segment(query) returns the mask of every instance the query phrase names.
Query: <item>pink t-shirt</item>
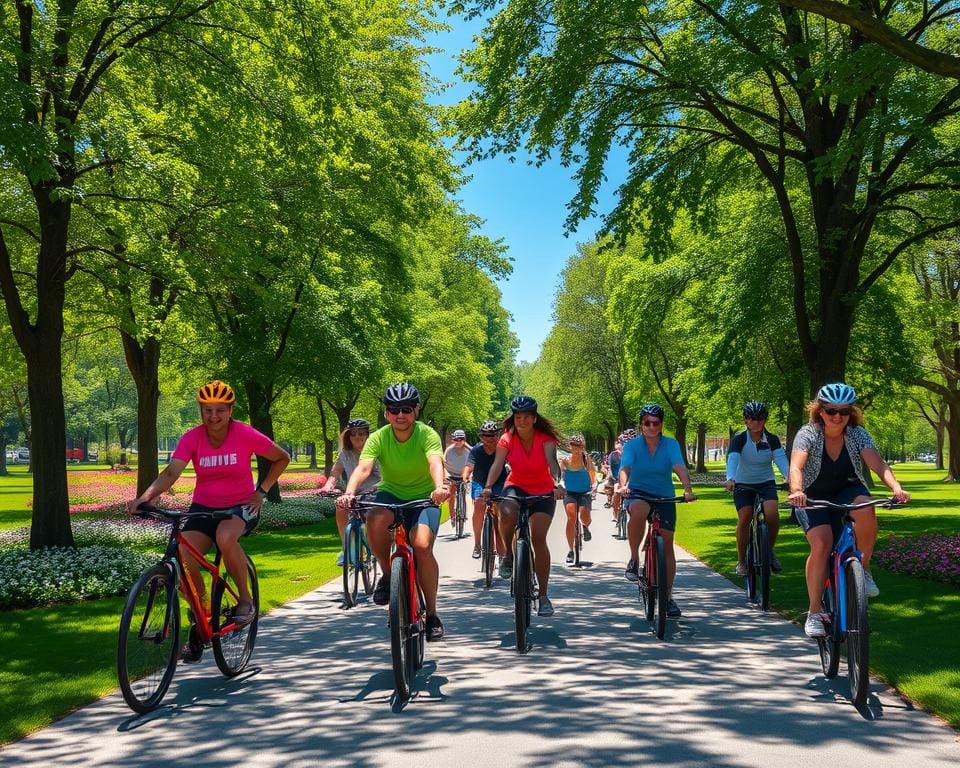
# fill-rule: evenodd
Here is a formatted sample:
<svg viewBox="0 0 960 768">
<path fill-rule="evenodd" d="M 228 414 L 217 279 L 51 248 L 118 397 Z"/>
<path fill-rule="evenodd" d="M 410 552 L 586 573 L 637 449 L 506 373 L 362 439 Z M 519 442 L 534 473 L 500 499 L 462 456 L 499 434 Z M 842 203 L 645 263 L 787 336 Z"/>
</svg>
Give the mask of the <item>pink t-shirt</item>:
<svg viewBox="0 0 960 768">
<path fill-rule="evenodd" d="M 251 459 L 254 454 L 265 455 L 273 447 L 273 440 L 243 422 L 231 421 L 226 439 L 220 447 L 214 449 L 207 438 L 205 426 L 201 425 L 190 430 L 181 437 L 171 458 L 187 462 L 192 462 L 196 473 L 196 484 L 192 501 L 206 506 L 219 509 L 230 507 L 246 502 L 254 491 L 254 485 Z"/>
<path fill-rule="evenodd" d="M 544 445 L 555 442 L 550 436 L 543 432 L 535 429 L 532 448 L 529 454 L 524 448 L 519 436 L 506 431 L 501 437 L 497 446 L 507 447 L 507 461 L 512 469 L 505 482 L 505 486 L 516 486 L 531 495 L 551 493 L 554 488 L 554 481 L 547 463 Z"/>
</svg>

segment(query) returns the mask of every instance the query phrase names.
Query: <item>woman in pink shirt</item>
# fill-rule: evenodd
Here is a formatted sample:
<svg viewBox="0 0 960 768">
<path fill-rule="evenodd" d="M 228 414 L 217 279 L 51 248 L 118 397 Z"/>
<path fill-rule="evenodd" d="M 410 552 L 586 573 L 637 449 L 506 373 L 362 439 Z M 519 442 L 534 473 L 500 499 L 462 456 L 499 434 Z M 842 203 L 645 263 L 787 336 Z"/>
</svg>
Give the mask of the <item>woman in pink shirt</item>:
<svg viewBox="0 0 960 768">
<path fill-rule="evenodd" d="M 180 476 L 187 464 L 192 462 L 196 473 L 196 485 L 189 513 L 229 510 L 233 517 L 224 521 L 198 515 L 183 526 L 184 538 L 200 552 L 207 553 L 215 541 L 223 556 L 223 562 L 238 587 L 239 598 L 235 617 L 239 623 L 253 621 L 254 609 L 247 581 L 246 556 L 238 540 L 256 527 L 265 496 L 289 463 L 289 455 L 271 439 L 245 423 L 233 420 L 235 395 L 231 387 L 223 382 L 214 381 L 200 388 L 198 395 L 202 424 L 186 432 L 179 442 L 168 465 L 145 491 L 127 506 L 131 514 L 143 503 L 148 503 L 169 489 Z M 208 599 L 204 595 L 205 586 L 195 559 L 185 551 L 180 552 L 191 581 L 205 603 Z M 270 469 L 259 485 L 254 486 L 251 459 L 255 454 L 273 462 Z M 197 661 L 203 651 L 191 634 L 183 655 L 185 661 Z"/>
<path fill-rule="evenodd" d="M 504 484 L 504 495 L 509 498 L 501 503 L 499 521 L 500 533 L 510 549 L 501 562 L 500 571 L 501 578 L 511 578 L 513 566 L 512 545 L 517 521 L 518 505 L 515 499 L 553 493 L 555 501 L 543 500 L 530 505 L 529 529 L 539 590 L 538 603 L 538 616 L 551 616 L 554 611 L 547 594 L 547 589 L 550 570 L 550 554 L 546 539 L 556 506 L 555 500 L 563 498 L 564 490 L 558 482 L 560 471 L 557 455 L 558 431 L 547 419 L 537 413 L 537 403 L 531 396 L 519 395 L 511 403 L 512 414 L 503 422 L 504 432 L 498 444 L 494 461 L 485 483 L 484 494 L 489 495 L 490 490 L 499 477 L 505 463 L 509 463 L 511 470 Z"/>
</svg>

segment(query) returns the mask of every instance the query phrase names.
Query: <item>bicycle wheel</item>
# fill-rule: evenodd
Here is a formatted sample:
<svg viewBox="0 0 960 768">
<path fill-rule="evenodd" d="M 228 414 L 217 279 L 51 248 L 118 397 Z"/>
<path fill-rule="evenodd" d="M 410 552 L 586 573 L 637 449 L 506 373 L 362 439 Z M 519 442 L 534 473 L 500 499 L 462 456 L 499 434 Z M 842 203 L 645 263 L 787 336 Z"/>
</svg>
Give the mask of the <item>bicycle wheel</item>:
<svg viewBox="0 0 960 768">
<path fill-rule="evenodd" d="M 748 538 L 745 555 L 745 562 L 747 573 L 745 581 L 746 596 L 749 603 L 756 603 L 758 598 L 757 570 L 756 565 L 759 559 L 756 550 L 756 543 L 755 530 L 752 525 L 748 533 Z"/>
<path fill-rule="evenodd" d="M 371 595 L 375 587 L 378 568 L 378 564 L 375 557 L 372 552 L 363 529 L 361 527 L 361 573 L 365 595 Z"/>
<path fill-rule="evenodd" d="M 768 530 L 766 524 L 762 522 L 758 525 L 757 534 L 757 587 L 757 597 L 761 609 L 765 611 L 769 609 L 771 574 L 771 549 Z"/>
<path fill-rule="evenodd" d="M 531 569 L 529 546 L 525 540 L 519 540 L 516 544 L 513 573 L 514 585 L 515 621 L 518 653 L 524 653 L 528 647 L 528 632 L 530 617 L 530 601 L 532 597 L 530 593 Z"/>
<path fill-rule="evenodd" d="M 621 507 L 618 513 L 617 522 L 617 538 L 623 540 L 627 539 L 627 512 L 622 506 Z"/>
<path fill-rule="evenodd" d="M 456 538 L 459 539 L 463 537 L 466 518 L 465 501 L 465 493 L 463 483 L 458 484 L 458 490 L 456 498 Z"/>
<path fill-rule="evenodd" d="M 578 509 L 575 529 L 574 546 L 574 567 L 579 567 L 581 563 L 581 556 L 583 539 L 582 536 L 582 525 L 579 516 L 579 511 Z"/>
<path fill-rule="evenodd" d="M 391 561 L 391 571 L 389 615 L 392 664 L 397 695 L 404 702 L 410 698 L 411 686 L 414 670 L 414 661 L 409 652 L 410 648 L 409 639 L 410 613 L 407 564 L 403 557 L 398 556 Z"/>
<path fill-rule="evenodd" d="M 646 621 L 653 621 L 657 601 L 656 592 L 657 587 L 656 576 L 656 549 L 648 543 L 644 550 L 644 561 L 641 567 L 639 585 L 641 601 L 644 607 Z"/>
<path fill-rule="evenodd" d="M 656 635 L 661 641 L 665 635 L 665 631 L 669 596 L 666 572 L 665 541 L 659 534 L 656 538 L 656 554 L 657 606 L 657 616 Z"/>
<path fill-rule="evenodd" d="M 839 667 L 839 644 L 834 626 L 837 613 L 832 588 L 826 587 L 823 592 L 822 599 L 823 612 L 831 618 L 825 622 L 826 636 L 817 638 L 818 648 L 820 656 L 822 669 L 825 677 L 832 678 L 837 675 Z"/>
<path fill-rule="evenodd" d="M 343 552 L 342 577 L 344 605 L 347 609 L 356 605 L 359 589 L 360 573 L 362 569 L 361 560 L 361 542 L 360 527 L 358 523 L 351 521 L 347 523 L 344 535 Z"/>
<path fill-rule="evenodd" d="M 847 626 L 846 631 L 848 675 L 853 703 L 858 707 L 865 703 L 869 690 L 869 626 L 863 567 L 860 560 L 852 558 L 846 563 L 846 592 Z"/>
<path fill-rule="evenodd" d="M 417 632 L 409 638 L 408 656 L 414 660 L 414 672 L 422 669 L 425 653 L 425 602 L 421 590 L 417 587 L 419 611 L 417 615 L 416 628 Z"/>
<path fill-rule="evenodd" d="M 129 592 L 121 618 L 119 630 L 117 662 L 118 679 L 124 699 L 130 708 L 139 713 L 147 713 L 158 705 L 168 688 L 176 667 L 179 647 L 180 612 L 175 579 L 169 564 L 159 563 L 143 572 Z"/>
<path fill-rule="evenodd" d="M 481 535 L 482 566 L 484 574 L 484 583 L 486 588 L 490 588 L 493 580 L 495 561 L 495 536 L 493 528 L 493 518 L 489 515 L 485 515 L 482 528 Z"/>
<path fill-rule="evenodd" d="M 232 677 L 242 672 L 251 658 L 256 639 L 259 616 L 259 591 L 257 574 L 252 560 L 247 556 L 247 572 L 248 586 L 254 608 L 254 618 L 247 624 L 237 625 L 234 616 L 239 598 L 239 592 L 229 573 L 223 573 L 222 578 L 216 581 L 213 592 L 212 605 L 212 627 L 213 631 L 212 646 L 217 666 L 225 676 Z"/>
</svg>

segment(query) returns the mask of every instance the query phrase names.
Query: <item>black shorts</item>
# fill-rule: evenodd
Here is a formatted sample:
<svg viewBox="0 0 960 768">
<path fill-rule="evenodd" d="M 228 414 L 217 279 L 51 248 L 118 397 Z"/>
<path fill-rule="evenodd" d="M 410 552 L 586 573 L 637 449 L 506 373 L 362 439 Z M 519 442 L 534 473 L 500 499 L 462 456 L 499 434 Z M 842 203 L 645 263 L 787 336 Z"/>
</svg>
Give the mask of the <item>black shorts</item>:
<svg viewBox="0 0 960 768">
<path fill-rule="evenodd" d="M 530 505 L 529 510 L 530 514 L 546 514 L 552 517 L 555 511 L 556 505 L 556 499 L 542 499 Z M 520 500 L 530 496 L 536 496 L 542 494 L 531 494 L 516 486 L 506 486 L 504 490 L 504 496 L 513 499 Z"/>
<path fill-rule="evenodd" d="M 808 509 L 795 507 L 792 516 L 806 534 L 810 529 L 820 526 L 831 525 L 835 539 L 842 527 L 842 518 L 843 514 L 842 510 L 824 509 Z M 860 483 L 854 483 L 844 488 L 830 497 L 822 500 L 838 504 L 849 504 L 859 496 L 869 496 L 870 494 L 867 488 Z"/>
<path fill-rule="evenodd" d="M 564 498 L 564 505 L 574 504 L 578 507 L 583 507 L 590 508 L 592 505 L 592 495 L 590 491 L 580 492 L 576 492 L 566 491 Z"/>
<path fill-rule="evenodd" d="M 659 516 L 661 528 L 671 532 L 676 530 L 677 518 L 677 507 L 675 502 L 647 502 L 642 499 L 636 498 L 624 501 L 629 511 L 634 504 L 641 502 L 648 504 L 652 509 L 656 509 Z"/>
<path fill-rule="evenodd" d="M 213 508 L 193 502 L 188 510 L 188 514 L 218 512 L 230 512 L 232 517 L 240 517 L 246 520 L 246 526 L 242 536 L 246 536 L 253 532 L 259 523 L 260 515 L 247 519 L 244 506 L 238 505 L 226 508 Z M 204 515 L 199 515 L 190 519 L 184 524 L 183 531 L 196 531 L 202 533 L 215 542 L 217 528 L 223 520 Z"/>
<path fill-rule="evenodd" d="M 752 508 L 754 504 L 755 498 L 758 494 L 763 501 L 777 501 L 778 497 L 775 483 L 771 481 L 763 484 L 736 484 L 734 492 L 734 503 L 737 510 L 746 507 Z"/>
</svg>

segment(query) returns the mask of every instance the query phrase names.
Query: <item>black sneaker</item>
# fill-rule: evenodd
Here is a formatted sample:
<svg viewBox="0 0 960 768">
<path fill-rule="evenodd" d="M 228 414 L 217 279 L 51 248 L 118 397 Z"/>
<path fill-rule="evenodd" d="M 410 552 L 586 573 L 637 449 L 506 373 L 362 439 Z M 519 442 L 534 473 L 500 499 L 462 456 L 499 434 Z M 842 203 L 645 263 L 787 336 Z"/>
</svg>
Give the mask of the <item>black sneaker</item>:
<svg viewBox="0 0 960 768">
<path fill-rule="evenodd" d="M 628 563 L 624 575 L 627 580 L 635 583 L 639 581 L 639 565 L 637 560 L 631 560 Z"/>
<path fill-rule="evenodd" d="M 583 525 L 582 530 L 582 535 L 584 542 L 588 542 L 592 539 L 592 535 L 588 526 Z"/>
<path fill-rule="evenodd" d="M 444 628 L 442 623 L 437 615 L 432 615 L 426 617 L 426 639 L 431 642 L 441 640 L 444 635 Z"/>
<path fill-rule="evenodd" d="M 203 645 L 200 643 L 195 625 L 191 625 L 188 635 L 188 641 L 181 647 L 180 658 L 185 663 L 196 663 L 201 660 L 203 652 Z"/>
<path fill-rule="evenodd" d="M 678 618 L 682 616 L 681 610 L 675 601 L 671 598 L 668 602 L 667 616 L 670 618 Z"/>
<path fill-rule="evenodd" d="M 373 602 L 378 605 L 385 605 L 389 603 L 390 597 L 390 580 L 389 576 L 385 574 L 380 579 L 373 593 Z"/>
<path fill-rule="evenodd" d="M 504 579 L 508 579 L 512 578 L 513 568 L 513 557 L 504 556 L 500 563 L 499 570 L 499 576 Z"/>
<path fill-rule="evenodd" d="M 569 564 L 573 564 L 575 560 L 575 554 L 572 550 L 570 551 L 569 551 L 566 557 L 566 563 Z"/>
</svg>

